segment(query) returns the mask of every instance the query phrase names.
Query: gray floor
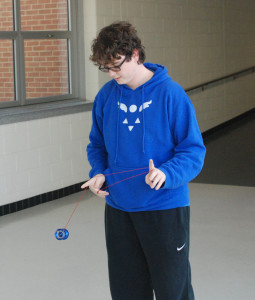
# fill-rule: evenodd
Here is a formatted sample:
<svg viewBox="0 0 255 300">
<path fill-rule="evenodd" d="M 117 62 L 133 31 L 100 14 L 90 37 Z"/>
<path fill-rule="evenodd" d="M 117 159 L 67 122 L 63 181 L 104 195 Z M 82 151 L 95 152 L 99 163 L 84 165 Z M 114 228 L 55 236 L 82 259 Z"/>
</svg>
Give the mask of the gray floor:
<svg viewBox="0 0 255 300">
<path fill-rule="evenodd" d="M 1 300 L 110 300 L 107 272 L 107 264 L 103 226 L 104 202 L 88 192 L 84 196 L 68 227 L 71 236 L 66 241 L 57 241 L 54 236 L 55 229 L 63 227 L 80 197 L 80 193 L 13 214 L 7 215 L 0 218 L 0 230 L 1 242 L 0 253 L 1 261 L 0 266 Z M 255 204 L 254 196 L 255 188 L 218 185 L 198 184 L 190 184 L 191 205 L 191 261 L 193 276 L 193 283 L 197 300 L 251 300 L 255 299 L 254 281 L 255 277 L 255 237 L 254 226 Z"/>
<path fill-rule="evenodd" d="M 246 121 L 235 129 L 216 136 L 207 143 L 207 158 L 204 170 L 200 176 L 190 186 L 191 208 L 191 262 L 193 278 L 193 284 L 197 300 L 255 300 L 255 290 L 254 286 L 255 278 L 255 209 L 254 164 L 254 139 L 252 140 L 254 121 Z M 103 219 L 104 215 L 104 201 L 94 196 L 90 192 L 86 192 L 68 227 L 71 236 L 65 241 L 57 241 L 54 236 L 54 232 L 58 228 L 64 227 L 69 217 L 80 198 L 80 193 L 9 215 L 0 217 L 0 284 L 0 300 L 110 300 L 108 281 Z M 250 136 L 242 139 L 250 129 Z M 246 143 L 244 147 L 237 147 Z"/>
</svg>

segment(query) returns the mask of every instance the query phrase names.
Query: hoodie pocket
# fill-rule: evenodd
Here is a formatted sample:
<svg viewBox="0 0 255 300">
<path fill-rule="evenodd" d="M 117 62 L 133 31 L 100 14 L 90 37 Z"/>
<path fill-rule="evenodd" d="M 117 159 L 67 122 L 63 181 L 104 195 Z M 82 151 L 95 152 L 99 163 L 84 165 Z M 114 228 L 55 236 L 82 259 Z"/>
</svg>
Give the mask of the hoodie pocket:
<svg viewBox="0 0 255 300">
<path fill-rule="evenodd" d="M 126 170 L 120 170 L 117 168 L 109 168 L 105 171 L 106 181 L 106 189 L 109 193 L 106 199 L 107 203 L 117 208 L 129 211 L 133 211 L 148 210 L 148 205 L 155 204 L 160 199 L 163 192 L 165 195 L 165 191 L 160 191 L 152 190 L 145 182 L 145 177 L 148 172 L 147 169 L 138 170 L 134 171 Z"/>
<path fill-rule="evenodd" d="M 106 177 L 106 189 L 109 194 L 107 200 L 113 205 L 120 208 L 126 210 L 130 210 L 128 209 L 134 210 L 138 208 L 142 205 L 145 200 L 145 191 L 147 188 L 145 181 L 145 177 L 147 173 L 147 169 L 132 171 L 134 170 L 125 169 L 113 168 L 109 168 L 103 173 Z"/>
</svg>

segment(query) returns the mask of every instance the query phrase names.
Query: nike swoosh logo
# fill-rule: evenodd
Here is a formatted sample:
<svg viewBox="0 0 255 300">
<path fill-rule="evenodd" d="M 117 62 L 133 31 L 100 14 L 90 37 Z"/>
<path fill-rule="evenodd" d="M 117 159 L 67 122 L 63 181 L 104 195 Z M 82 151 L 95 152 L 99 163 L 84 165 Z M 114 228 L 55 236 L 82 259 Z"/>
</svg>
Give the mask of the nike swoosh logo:
<svg viewBox="0 0 255 300">
<path fill-rule="evenodd" d="M 184 243 L 184 245 L 179 248 L 180 247 L 177 247 L 177 251 L 180 251 L 185 247 L 186 243 Z"/>
</svg>

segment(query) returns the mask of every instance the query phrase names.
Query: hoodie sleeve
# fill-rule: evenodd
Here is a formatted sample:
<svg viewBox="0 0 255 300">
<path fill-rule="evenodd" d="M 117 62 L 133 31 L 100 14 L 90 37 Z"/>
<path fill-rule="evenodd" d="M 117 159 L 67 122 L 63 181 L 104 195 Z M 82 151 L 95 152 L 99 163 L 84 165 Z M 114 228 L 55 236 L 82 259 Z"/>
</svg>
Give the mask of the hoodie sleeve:
<svg viewBox="0 0 255 300">
<path fill-rule="evenodd" d="M 92 126 L 91 131 L 89 136 L 90 142 L 87 147 L 87 154 L 88 160 L 92 168 L 89 174 L 90 178 L 91 178 L 98 174 L 103 174 L 107 166 L 107 161 L 108 155 L 105 146 L 103 132 L 103 114 L 102 109 L 99 104 L 99 96 L 97 96 L 94 102 L 92 112 Z"/>
<path fill-rule="evenodd" d="M 175 144 L 174 155 L 170 160 L 162 164 L 159 168 L 162 171 L 166 174 L 166 180 L 163 189 L 174 189 L 186 184 L 196 177 L 200 172 L 203 166 L 205 154 L 206 150 L 203 141 L 197 122 L 194 108 L 190 100 L 184 91 L 184 90 L 179 91 L 173 98 L 170 105 L 169 110 L 170 130 L 173 136 Z"/>
</svg>

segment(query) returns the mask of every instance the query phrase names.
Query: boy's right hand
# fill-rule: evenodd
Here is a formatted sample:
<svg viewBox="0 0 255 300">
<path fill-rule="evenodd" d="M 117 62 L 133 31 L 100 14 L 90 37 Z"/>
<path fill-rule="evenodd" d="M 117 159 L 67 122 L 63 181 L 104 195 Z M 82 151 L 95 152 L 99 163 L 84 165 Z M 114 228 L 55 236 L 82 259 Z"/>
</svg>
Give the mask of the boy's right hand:
<svg viewBox="0 0 255 300">
<path fill-rule="evenodd" d="M 105 177 L 103 174 L 99 174 L 95 176 L 82 185 L 81 188 L 83 189 L 87 187 L 89 187 L 89 188 L 93 193 L 101 198 L 105 198 L 105 196 L 109 195 L 109 193 L 105 191 L 100 190 L 103 185 L 105 181 Z"/>
</svg>

